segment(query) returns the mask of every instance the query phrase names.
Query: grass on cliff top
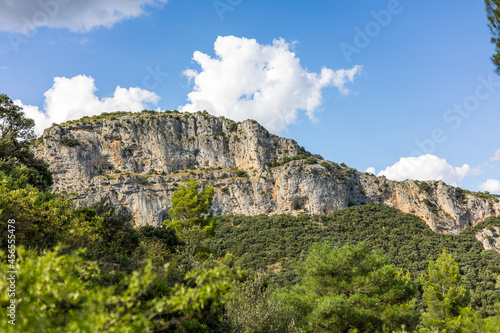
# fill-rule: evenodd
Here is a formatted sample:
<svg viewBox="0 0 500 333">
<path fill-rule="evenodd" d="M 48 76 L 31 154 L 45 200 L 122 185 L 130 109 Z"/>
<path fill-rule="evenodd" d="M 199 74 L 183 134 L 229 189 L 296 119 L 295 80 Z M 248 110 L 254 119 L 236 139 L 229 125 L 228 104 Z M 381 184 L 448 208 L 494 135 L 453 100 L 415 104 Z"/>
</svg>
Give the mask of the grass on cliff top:
<svg viewBox="0 0 500 333">
<path fill-rule="evenodd" d="M 404 213 L 384 205 L 367 204 L 344 209 L 329 215 L 310 215 L 302 214 L 296 217 L 289 215 L 281 215 L 269 216 L 265 215 L 251 216 L 232 215 L 219 217 L 215 237 L 209 241 L 219 254 L 232 253 L 235 257 L 235 264 L 248 269 L 264 269 L 268 267 L 276 267 L 276 263 L 280 262 L 281 271 L 279 277 L 283 283 L 294 283 L 298 281 L 289 263 L 304 258 L 310 245 L 315 242 L 330 241 L 333 245 L 342 246 L 350 243 L 356 244 L 364 240 L 371 248 L 381 250 L 397 267 L 410 272 L 413 278 L 417 278 L 426 271 L 429 261 L 437 259 L 444 248 L 449 251 L 460 266 L 465 288 L 473 289 L 472 298 L 472 305 L 479 308 L 483 315 L 494 313 L 493 304 L 500 298 L 495 286 L 500 274 L 500 254 L 492 251 L 485 251 L 481 243 L 476 240 L 475 233 L 485 227 L 500 226 L 500 217 L 490 218 L 473 228 L 466 229 L 458 235 L 435 234 L 419 217 Z"/>
<path fill-rule="evenodd" d="M 106 120 L 110 120 L 112 121 L 124 116 L 141 117 L 168 117 L 173 116 L 177 118 L 181 118 L 182 117 L 186 119 L 192 116 L 195 113 L 189 112 L 181 112 L 177 110 L 166 110 L 162 111 L 148 110 L 145 109 L 140 112 L 122 111 L 108 112 L 104 112 L 98 115 L 90 116 L 85 116 L 79 119 L 67 121 L 63 123 L 59 124 L 54 124 L 50 127 L 58 126 L 63 127 L 72 125 L 83 124 L 100 123 Z M 231 124 L 229 129 L 230 133 L 234 131 L 238 123 L 226 118 L 223 116 L 219 116 L 218 118 L 230 120 Z M 205 110 L 194 112 L 197 114 L 202 115 L 205 119 L 209 117 L 215 117 Z"/>
</svg>

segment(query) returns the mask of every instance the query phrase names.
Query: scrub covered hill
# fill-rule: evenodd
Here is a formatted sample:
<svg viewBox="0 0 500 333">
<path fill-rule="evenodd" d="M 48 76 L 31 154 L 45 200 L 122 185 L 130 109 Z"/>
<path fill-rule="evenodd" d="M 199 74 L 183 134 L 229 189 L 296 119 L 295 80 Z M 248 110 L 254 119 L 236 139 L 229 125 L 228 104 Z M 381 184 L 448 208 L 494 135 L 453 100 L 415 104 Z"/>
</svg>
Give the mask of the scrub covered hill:
<svg viewBox="0 0 500 333">
<path fill-rule="evenodd" d="M 298 216 L 283 215 L 269 216 L 265 215 L 251 216 L 232 215 L 219 217 L 215 237 L 209 242 L 221 254 L 230 253 L 236 258 L 234 264 L 251 270 L 260 269 L 272 270 L 278 273 L 279 280 L 283 283 L 299 282 L 292 267 L 294 259 L 299 260 L 305 256 L 309 247 L 315 242 L 327 241 L 336 246 L 364 242 L 373 249 L 381 250 L 398 268 L 409 271 L 413 279 L 417 280 L 426 270 L 430 261 L 435 261 L 446 248 L 460 266 L 464 286 L 472 291 L 472 306 L 477 307 L 482 315 L 494 315 L 494 302 L 499 300 L 500 278 L 500 253 L 485 250 L 475 236 L 478 231 L 487 228 L 500 227 L 500 217 L 489 218 L 475 226 L 464 230 L 458 235 L 436 234 L 420 219 L 410 214 L 404 214 L 389 206 L 368 204 L 344 209 L 329 215 L 310 215 L 302 214 Z"/>
</svg>

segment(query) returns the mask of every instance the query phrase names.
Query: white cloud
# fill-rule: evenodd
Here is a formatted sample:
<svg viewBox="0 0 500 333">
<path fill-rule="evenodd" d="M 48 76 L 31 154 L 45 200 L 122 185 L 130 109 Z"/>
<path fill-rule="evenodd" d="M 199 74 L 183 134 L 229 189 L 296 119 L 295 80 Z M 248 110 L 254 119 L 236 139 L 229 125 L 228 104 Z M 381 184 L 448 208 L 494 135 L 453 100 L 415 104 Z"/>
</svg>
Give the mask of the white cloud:
<svg viewBox="0 0 500 333">
<path fill-rule="evenodd" d="M 90 116 L 99 114 L 103 112 L 124 111 L 140 111 L 147 108 L 148 104 L 157 104 L 160 98 L 153 92 L 137 88 L 122 88 L 118 86 L 115 91 L 113 97 L 109 97 L 100 99 L 95 95 L 96 89 L 93 78 L 83 75 L 79 75 L 72 78 L 59 77 L 55 77 L 53 86 L 45 94 L 44 113 L 37 106 L 25 105 L 19 100 L 14 100 L 14 103 L 22 107 L 27 117 L 31 118 L 35 120 L 35 132 L 40 135 L 45 128 L 49 127 L 54 123 L 59 123 L 80 118 L 84 116 Z"/>
<path fill-rule="evenodd" d="M 479 185 L 479 189 L 483 191 L 488 191 L 492 193 L 496 193 L 500 194 L 500 181 L 498 180 L 492 179 L 488 179 L 487 181 Z"/>
<path fill-rule="evenodd" d="M 396 163 L 379 172 L 378 176 L 383 175 L 390 179 L 400 181 L 407 179 L 422 180 L 441 180 L 451 185 L 458 186 L 463 178 L 476 175 L 480 173 L 479 169 L 474 169 L 466 164 L 460 167 L 454 167 L 446 162 L 447 161 L 434 155 L 427 154 L 417 157 L 403 157 Z"/>
<path fill-rule="evenodd" d="M 496 161 L 500 160 L 500 149 L 498 149 L 495 153 L 495 154 L 492 158 L 491 156 L 491 161 Z"/>
<path fill-rule="evenodd" d="M 373 174 L 377 173 L 376 172 L 375 168 L 371 167 L 370 167 L 368 168 L 367 168 L 365 172 L 368 173 Z"/>
<path fill-rule="evenodd" d="M 493 193 L 499 193 L 500 195 L 500 180 L 493 179 L 489 179 L 483 183 L 480 186 L 479 184 L 479 189 L 482 191 L 487 191 Z"/>
<path fill-rule="evenodd" d="M 309 118 L 314 121 L 315 113 L 322 103 L 322 88 L 333 85 L 344 95 L 348 93 L 345 84 L 353 81 L 355 75 L 360 72 L 361 66 L 356 66 L 348 70 L 334 70 L 323 67 L 320 73 L 309 72 L 301 66 L 300 60 L 290 49 L 290 45 L 282 39 L 273 40 L 272 45 L 259 45 L 255 39 L 240 38 L 233 36 L 219 37 L 214 44 L 216 57 L 212 57 L 199 51 L 194 52 L 193 59 L 201 66 L 201 73 L 191 69 L 185 70 L 184 75 L 194 82 L 194 90 L 187 95 L 189 103 L 178 108 L 188 111 L 206 110 L 218 116 L 225 116 L 238 121 L 246 119 L 255 119 L 272 132 L 278 133 L 284 130 L 297 119 L 298 110 L 305 110 Z"/>
<path fill-rule="evenodd" d="M 66 28 L 75 32 L 86 32 L 99 27 L 111 27 L 116 23 L 123 20 L 137 17 L 146 13 L 145 7 L 150 6 L 157 6 L 167 2 L 167 0 L 81 0 L 76 1 L 66 0 L 5 0 L 0 2 L 0 30 L 27 35 L 33 32 L 37 28 L 41 27 Z"/>
</svg>

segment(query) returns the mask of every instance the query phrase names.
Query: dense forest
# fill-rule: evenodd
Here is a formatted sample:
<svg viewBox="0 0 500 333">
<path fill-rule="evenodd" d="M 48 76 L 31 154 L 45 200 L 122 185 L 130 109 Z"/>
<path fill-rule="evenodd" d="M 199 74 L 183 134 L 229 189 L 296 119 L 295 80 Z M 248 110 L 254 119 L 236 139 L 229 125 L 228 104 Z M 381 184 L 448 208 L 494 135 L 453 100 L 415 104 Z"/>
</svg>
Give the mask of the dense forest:
<svg viewBox="0 0 500 333">
<path fill-rule="evenodd" d="M 235 258 L 235 264 L 243 268 L 252 270 L 261 269 L 278 271 L 277 277 L 281 284 L 297 283 L 300 278 L 293 268 L 295 262 L 304 258 L 313 243 L 327 241 L 337 247 L 364 242 L 369 248 L 384 254 L 397 267 L 409 272 L 413 280 L 417 280 L 427 269 L 429 262 L 437 259 L 445 249 L 451 254 L 459 266 L 464 286 L 472 291 L 471 305 L 477 308 L 482 315 L 494 315 L 494 305 L 498 298 L 498 290 L 495 285 L 500 273 L 500 254 L 493 251 L 485 251 L 481 243 L 476 240 L 475 231 L 500 225 L 500 217 L 489 218 L 473 227 L 465 229 L 458 235 L 435 234 L 421 219 L 410 214 L 404 214 L 389 206 L 368 204 L 344 209 L 329 215 L 320 215 L 312 216 L 304 214 L 296 217 L 288 215 L 266 216 L 223 216 L 218 218 L 217 232 L 209 242 L 218 253 L 232 253 Z"/>
<path fill-rule="evenodd" d="M 6 236 L 0 238 L 1 275 L 9 278 L 0 280 L 0 303 L 6 314 L 0 325 L 4 332 L 411 332 L 498 332 L 500 325 L 500 254 L 484 250 L 475 237 L 477 230 L 500 226 L 500 217 L 490 218 L 458 235 L 436 234 L 420 219 L 385 206 L 367 205 L 351 207 L 329 215 L 226 216 L 214 217 L 210 212 L 214 192 L 212 187 L 200 188 L 194 179 L 182 183 L 174 193 L 170 217 L 161 227 L 146 226 L 134 228 L 130 214 L 117 210 L 105 199 L 88 207 L 75 207 L 70 195 L 51 193 L 52 176 L 44 162 L 35 158 L 30 149 L 34 125 L 7 96 L 1 94 L 0 155 L 0 227 Z"/>
</svg>

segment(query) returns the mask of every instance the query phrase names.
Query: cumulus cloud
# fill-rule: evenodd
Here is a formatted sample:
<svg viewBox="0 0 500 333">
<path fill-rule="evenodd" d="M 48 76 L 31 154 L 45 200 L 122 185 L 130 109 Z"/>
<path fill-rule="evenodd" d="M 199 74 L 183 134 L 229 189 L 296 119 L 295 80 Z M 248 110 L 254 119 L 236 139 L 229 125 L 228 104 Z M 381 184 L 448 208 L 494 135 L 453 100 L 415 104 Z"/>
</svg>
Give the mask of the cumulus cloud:
<svg viewBox="0 0 500 333">
<path fill-rule="evenodd" d="M 495 153 L 493 157 L 491 157 L 491 161 L 496 161 L 500 160 L 500 149 L 498 149 Z"/>
<path fill-rule="evenodd" d="M 463 179 L 468 176 L 473 176 L 480 173 L 479 169 L 474 169 L 466 164 L 460 167 L 454 167 L 446 162 L 446 160 L 433 155 L 428 154 L 417 157 L 403 157 L 396 163 L 379 172 L 378 177 L 383 175 L 390 179 L 400 181 L 407 179 L 422 180 L 441 180 L 451 185 L 458 186 Z"/>
<path fill-rule="evenodd" d="M 111 27 L 116 23 L 123 20 L 137 17 L 146 13 L 146 7 L 157 6 L 167 2 L 167 0 L 80 0 L 76 1 L 64 0 L 5 0 L 0 2 L 0 30 L 3 31 L 24 34 L 29 34 L 34 30 L 39 27 L 67 28 L 72 31 L 77 32 L 86 32 L 99 27 Z"/>
<path fill-rule="evenodd" d="M 377 173 L 376 172 L 375 168 L 371 167 L 370 167 L 368 168 L 367 168 L 365 172 L 368 173 L 373 174 Z"/>
<path fill-rule="evenodd" d="M 40 135 L 44 129 L 52 125 L 52 123 L 59 123 L 80 118 L 84 116 L 90 116 L 99 114 L 103 112 L 124 111 L 141 111 L 151 104 L 156 105 L 160 98 L 153 92 L 137 88 L 125 88 L 117 87 L 112 97 L 99 99 L 95 94 L 97 89 L 93 78 L 83 75 L 79 75 L 72 78 L 59 77 L 55 77 L 53 87 L 43 94 L 45 95 L 44 111 L 40 110 L 37 106 L 25 105 L 19 100 L 14 100 L 15 104 L 21 106 L 27 117 L 31 118 L 35 120 L 35 132 Z"/>
<path fill-rule="evenodd" d="M 332 70 L 324 67 L 320 73 L 310 72 L 301 66 L 299 58 L 290 50 L 291 46 L 282 39 L 274 40 L 271 45 L 261 45 L 254 39 L 239 38 L 234 36 L 218 37 L 214 45 L 215 58 L 198 51 L 194 52 L 193 59 L 201 66 L 201 72 L 189 68 L 184 73 L 194 84 L 193 91 L 188 94 L 188 104 L 178 107 L 182 110 L 191 111 L 206 110 L 218 116 L 225 116 L 238 121 L 246 119 L 255 119 L 272 132 L 278 133 L 284 130 L 297 119 L 298 110 L 304 110 L 311 120 L 315 120 L 315 113 L 322 104 L 322 89 L 328 86 L 334 86 L 344 95 L 348 93 L 346 83 L 353 81 L 355 75 L 361 71 L 360 65 L 349 69 Z"/>
<path fill-rule="evenodd" d="M 500 194 L 500 181 L 498 180 L 492 179 L 488 179 L 487 181 L 479 185 L 479 189 L 483 191 L 488 191 L 492 193 L 495 193 Z"/>
</svg>

